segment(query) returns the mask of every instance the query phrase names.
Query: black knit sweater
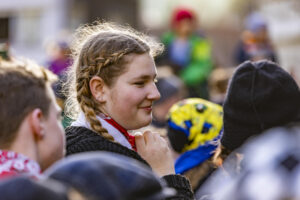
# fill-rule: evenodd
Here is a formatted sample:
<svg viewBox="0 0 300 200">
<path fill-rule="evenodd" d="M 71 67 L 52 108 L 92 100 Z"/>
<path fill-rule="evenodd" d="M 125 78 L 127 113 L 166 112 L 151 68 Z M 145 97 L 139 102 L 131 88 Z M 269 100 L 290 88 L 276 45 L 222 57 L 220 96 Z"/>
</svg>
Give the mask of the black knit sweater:
<svg viewBox="0 0 300 200">
<path fill-rule="evenodd" d="M 145 164 L 150 167 L 148 163 L 142 158 L 140 156 L 138 153 L 119 144 L 108 140 L 96 133 L 84 127 L 77 127 L 71 126 L 66 129 L 67 152 L 67 156 L 73 154 L 82 152 L 95 151 L 107 151 L 121 154 L 135 159 Z M 190 185 L 188 180 L 184 176 L 178 175 L 167 175 L 162 178 L 167 182 L 168 186 L 177 189 L 177 196 L 169 199 L 179 199 L 186 200 L 195 199 Z"/>
</svg>

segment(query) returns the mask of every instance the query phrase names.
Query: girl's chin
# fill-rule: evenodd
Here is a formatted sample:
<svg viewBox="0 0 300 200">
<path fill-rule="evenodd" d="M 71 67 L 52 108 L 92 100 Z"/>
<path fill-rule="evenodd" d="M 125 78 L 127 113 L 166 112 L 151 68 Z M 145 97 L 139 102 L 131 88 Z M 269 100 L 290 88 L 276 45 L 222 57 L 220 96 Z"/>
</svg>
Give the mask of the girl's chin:
<svg viewBox="0 0 300 200">
<path fill-rule="evenodd" d="M 146 120 L 137 124 L 136 125 L 135 127 L 130 130 L 134 130 L 142 128 L 147 126 L 150 125 L 150 124 L 152 120 L 152 118 L 148 119 L 150 120 Z"/>
<path fill-rule="evenodd" d="M 132 120 L 136 122 L 134 123 L 123 123 L 125 124 L 124 128 L 128 130 L 135 130 L 148 126 L 152 121 L 152 114 L 148 114 L 150 115 L 140 115 L 139 117 L 135 117 L 135 120 Z"/>
</svg>

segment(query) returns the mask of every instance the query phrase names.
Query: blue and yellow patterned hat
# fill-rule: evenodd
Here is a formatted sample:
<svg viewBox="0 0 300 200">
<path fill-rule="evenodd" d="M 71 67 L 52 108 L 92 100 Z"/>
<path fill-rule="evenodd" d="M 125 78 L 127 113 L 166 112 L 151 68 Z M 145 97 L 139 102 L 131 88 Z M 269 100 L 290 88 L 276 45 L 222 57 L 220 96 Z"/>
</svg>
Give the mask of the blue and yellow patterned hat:
<svg viewBox="0 0 300 200">
<path fill-rule="evenodd" d="M 185 157 L 192 157 L 187 155 L 196 154 L 197 159 L 193 165 L 199 164 L 212 156 L 214 151 L 217 146 L 217 140 L 220 139 L 223 126 L 223 110 L 221 106 L 203 99 L 197 98 L 188 98 L 177 103 L 172 106 L 169 112 L 168 119 L 168 137 L 172 146 L 174 150 L 182 154 L 177 161 L 178 166 L 184 159 L 186 163 L 187 161 Z M 192 162 L 190 159 L 188 165 Z M 181 172 L 181 170 L 177 170 L 177 172 Z M 176 163 L 175 166 L 176 169 Z"/>
<path fill-rule="evenodd" d="M 198 98 L 190 98 L 181 101 L 173 105 L 170 110 L 168 120 L 169 130 L 173 130 L 181 132 L 187 137 L 187 142 L 184 146 L 181 152 L 183 152 L 197 148 L 200 145 L 202 145 L 209 141 L 211 141 L 219 135 L 223 125 L 223 110 L 221 106 L 217 104 Z"/>
</svg>

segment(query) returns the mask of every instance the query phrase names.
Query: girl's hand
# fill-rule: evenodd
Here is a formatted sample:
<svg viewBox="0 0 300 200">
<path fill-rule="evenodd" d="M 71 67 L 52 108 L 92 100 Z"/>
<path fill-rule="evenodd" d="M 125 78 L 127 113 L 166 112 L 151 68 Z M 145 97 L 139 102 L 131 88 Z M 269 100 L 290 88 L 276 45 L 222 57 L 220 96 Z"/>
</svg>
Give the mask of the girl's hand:
<svg viewBox="0 0 300 200">
<path fill-rule="evenodd" d="M 139 134 L 135 136 L 137 151 L 141 157 L 147 161 L 150 165 L 153 171 L 157 173 L 159 176 L 163 176 L 171 174 L 175 174 L 174 163 L 171 151 L 168 146 L 167 141 L 163 138 L 157 133 L 153 133 L 150 131 L 145 131 L 143 135 Z"/>
</svg>

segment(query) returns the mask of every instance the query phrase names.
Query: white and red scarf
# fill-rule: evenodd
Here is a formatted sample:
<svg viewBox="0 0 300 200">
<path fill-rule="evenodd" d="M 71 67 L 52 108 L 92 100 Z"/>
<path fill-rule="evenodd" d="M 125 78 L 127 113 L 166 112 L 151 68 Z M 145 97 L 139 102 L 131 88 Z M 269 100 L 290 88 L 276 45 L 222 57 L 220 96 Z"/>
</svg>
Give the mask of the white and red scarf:
<svg viewBox="0 0 300 200">
<path fill-rule="evenodd" d="M 40 167 L 38 163 L 21 154 L 12 151 L 0 150 L 0 179 L 11 176 L 14 176 L 19 174 L 26 175 L 30 177 L 35 179 L 39 179 L 41 175 L 41 171 Z"/>
<path fill-rule="evenodd" d="M 102 114 L 97 116 L 96 116 L 99 121 L 104 128 L 107 129 L 108 133 L 113 137 L 115 141 L 124 146 L 130 149 L 132 149 L 136 151 L 135 138 L 135 137 L 129 134 L 128 131 L 111 118 Z M 87 121 L 85 117 L 83 112 L 80 112 L 78 116 L 77 120 L 72 123 L 71 126 L 82 126 L 91 130 L 92 130 L 89 123 Z"/>
</svg>

